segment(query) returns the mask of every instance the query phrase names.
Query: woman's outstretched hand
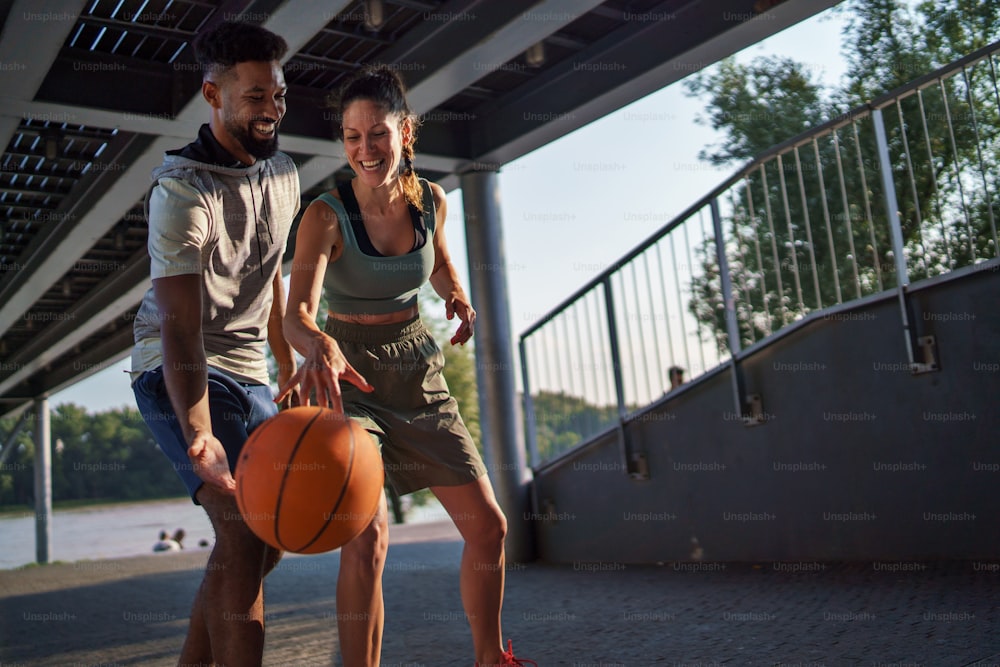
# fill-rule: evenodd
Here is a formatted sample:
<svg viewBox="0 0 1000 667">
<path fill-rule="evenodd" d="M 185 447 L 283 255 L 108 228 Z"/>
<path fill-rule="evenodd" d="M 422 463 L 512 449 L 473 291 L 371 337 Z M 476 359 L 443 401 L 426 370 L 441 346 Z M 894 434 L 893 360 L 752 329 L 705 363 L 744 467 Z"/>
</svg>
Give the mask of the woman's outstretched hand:
<svg viewBox="0 0 1000 667">
<path fill-rule="evenodd" d="M 309 405 L 314 391 L 317 405 L 330 408 L 343 415 L 343 405 L 340 384 L 341 380 L 349 382 L 363 391 L 370 392 L 375 389 L 347 362 L 336 342 L 328 336 L 322 335 L 310 348 L 301 365 L 288 381 L 281 387 L 275 401 L 279 403 L 292 393 L 297 385 L 299 389 L 299 398 L 302 405 Z"/>
</svg>

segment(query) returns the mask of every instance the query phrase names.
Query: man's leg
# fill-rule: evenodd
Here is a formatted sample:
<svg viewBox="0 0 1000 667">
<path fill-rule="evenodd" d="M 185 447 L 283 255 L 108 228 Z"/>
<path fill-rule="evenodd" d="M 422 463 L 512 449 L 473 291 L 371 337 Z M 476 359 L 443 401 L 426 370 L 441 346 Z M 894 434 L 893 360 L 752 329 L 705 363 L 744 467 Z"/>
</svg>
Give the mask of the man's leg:
<svg viewBox="0 0 1000 667">
<path fill-rule="evenodd" d="M 264 638 L 263 578 L 267 568 L 275 563 L 275 550 L 269 548 L 254 535 L 242 520 L 234 498 L 205 485 L 197 492 L 197 499 L 204 507 L 215 529 L 216 541 L 192 610 L 191 625 L 179 663 L 183 665 L 214 664 L 220 666 L 241 667 L 261 664 Z"/>
<path fill-rule="evenodd" d="M 144 373 L 133 385 L 138 405 L 150 430 L 197 502 L 203 506 L 214 528 L 216 541 L 192 608 L 188 634 L 179 661 L 180 665 L 260 665 L 263 647 L 263 621 L 262 578 L 279 561 L 281 552 L 266 545 L 253 535 L 243 521 L 233 496 L 227 495 L 201 483 L 187 455 L 187 448 L 165 389 L 160 370 Z M 213 432 L 225 446 L 231 463 L 235 463 L 238 453 L 251 430 L 276 411 L 268 387 L 242 385 L 210 368 L 208 385 Z"/>
<path fill-rule="evenodd" d="M 204 582 L 199 589 L 192 607 L 188 631 L 179 661 L 179 667 L 210 667 L 214 665 L 211 642 L 203 608 L 203 591 L 205 587 Z M 268 545 L 265 549 L 263 569 L 263 577 L 267 575 L 279 562 L 283 552 Z"/>
</svg>

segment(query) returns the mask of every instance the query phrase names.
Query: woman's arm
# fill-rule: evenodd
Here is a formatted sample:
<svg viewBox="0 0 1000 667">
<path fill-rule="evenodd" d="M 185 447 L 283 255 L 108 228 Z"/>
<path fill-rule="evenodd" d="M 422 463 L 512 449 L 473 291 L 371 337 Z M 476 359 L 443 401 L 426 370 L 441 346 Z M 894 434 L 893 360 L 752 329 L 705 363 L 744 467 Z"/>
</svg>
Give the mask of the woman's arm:
<svg viewBox="0 0 1000 667">
<path fill-rule="evenodd" d="M 434 198 L 436 211 L 436 227 L 433 236 L 433 244 L 435 261 L 433 270 L 429 280 L 436 293 L 445 301 L 447 319 L 451 320 L 457 314 L 461 322 L 455 334 L 451 339 L 452 344 L 464 344 L 473 336 L 476 314 L 460 282 L 456 271 L 451 261 L 444 232 L 444 225 L 447 214 L 447 204 L 444 190 L 434 182 L 430 184 Z"/>
<path fill-rule="evenodd" d="M 322 293 L 323 279 L 328 263 L 337 259 L 341 250 L 342 240 L 337 216 L 330 207 L 321 202 L 314 202 L 306 211 L 299 224 L 290 280 L 288 305 L 283 321 L 284 336 L 304 358 L 302 365 L 279 391 L 278 401 L 282 400 L 299 384 L 301 403 L 309 405 L 311 392 L 315 391 L 317 404 L 343 412 L 339 382 L 342 378 L 366 391 L 373 390 L 366 381 L 348 364 L 336 342 L 317 327 L 316 318 Z"/>
</svg>

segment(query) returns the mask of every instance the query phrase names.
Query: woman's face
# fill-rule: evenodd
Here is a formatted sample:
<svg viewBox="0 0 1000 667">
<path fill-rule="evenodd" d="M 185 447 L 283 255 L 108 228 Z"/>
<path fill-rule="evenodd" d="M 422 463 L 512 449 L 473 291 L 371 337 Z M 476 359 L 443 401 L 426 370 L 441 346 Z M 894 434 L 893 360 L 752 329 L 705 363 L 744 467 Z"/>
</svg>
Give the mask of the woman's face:
<svg viewBox="0 0 1000 667">
<path fill-rule="evenodd" d="M 403 120 L 399 113 L 387 113 L 384 107 L 368 99 L 355 99 L 344 110 L 342 124 L 345 150 L 350 165 L 363 183 L 372 188 L 390 184 L 398 177 L 402 147 L 410 142 L 411 126 L 409 119 Z"/>
</svg>

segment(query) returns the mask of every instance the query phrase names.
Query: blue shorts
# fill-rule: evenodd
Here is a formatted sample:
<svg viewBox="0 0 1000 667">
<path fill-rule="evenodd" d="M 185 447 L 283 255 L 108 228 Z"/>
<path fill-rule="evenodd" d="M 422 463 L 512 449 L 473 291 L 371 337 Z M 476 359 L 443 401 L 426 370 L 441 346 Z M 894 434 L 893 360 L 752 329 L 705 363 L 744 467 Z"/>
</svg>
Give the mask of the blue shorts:
<svg viewBox="0 0 1000 667">
<path fill-rule="evenodd" d="M 263 422 L 278 413 L 270 387 L 262 384 L 241 382 L 216 369 L 208 367 L 208 393 L 213 434 L 220 440 L 226 452 L 230 470 L 234 470 L 240 452 L 250 433 Z M 138 408 L 160 448 L 166 455 L 187 488 L 194 502 L 198 504 L 195 494 L 204 482 L 195 473 L 187 452 L 187 444 L 166 390 L 162 367 L 141 374 L 132 385 Z"/>
</svg>

